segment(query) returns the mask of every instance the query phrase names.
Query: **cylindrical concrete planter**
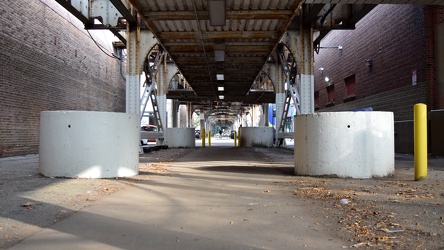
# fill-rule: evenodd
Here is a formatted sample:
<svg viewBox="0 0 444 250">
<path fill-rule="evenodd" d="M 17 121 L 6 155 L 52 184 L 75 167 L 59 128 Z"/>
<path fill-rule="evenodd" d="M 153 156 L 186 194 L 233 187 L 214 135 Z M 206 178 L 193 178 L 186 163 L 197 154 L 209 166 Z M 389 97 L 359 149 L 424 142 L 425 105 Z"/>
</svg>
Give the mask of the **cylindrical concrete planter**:
<svg viewBox="0 0 444 250">
<path fill-rule="evenodd" d="M 273 128 L 271 127 L 242 127 L 240 130 L 240 136 L 239 140 L 240 142 L 240 146 L 245 147 L 272 147 L 273 145 Z"/>
<path fill-rule="evenodd" d="M 363 178 L 367 178 L 388 176 L 394 173 L 394 124 L 392 112 L 321 112 L 319 113 L 295 116 L 294 150 L 295 166 L 295 173 L 299 175 L 308 175 L 313 176 L 332 175 L 340 177 Z"/>
<path fill-rule="evenodd" d="M 54 177 L 85 178 L 111 178 L 138 175 L 140 129 L 137 116 L 124 113 L 80 111 L 43 111 L 40 116 L 39 172 L 45 176 Z"/>
<path fill-rule="evenodd" d="M 166 143 L 170 148 L 187 147 L 195 147 L 195 129 L 193 128 L 167 128 L 166 139 Z"/>
</svg>

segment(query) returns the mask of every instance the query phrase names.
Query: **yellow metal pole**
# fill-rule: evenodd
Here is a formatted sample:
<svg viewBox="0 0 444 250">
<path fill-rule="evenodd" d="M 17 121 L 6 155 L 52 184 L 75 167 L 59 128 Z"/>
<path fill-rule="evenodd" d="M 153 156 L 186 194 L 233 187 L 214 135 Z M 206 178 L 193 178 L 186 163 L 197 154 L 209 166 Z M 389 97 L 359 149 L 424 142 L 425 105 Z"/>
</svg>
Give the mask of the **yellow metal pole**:
<svg viewBox="0 0 444 250">
<path fill-rule="evenodd" d="M 211 131 L 208 131 L 208 145 L 210 148 L 211 144 Z"/>
<path fill-rule="evenodd" d="M 203 128 L 202 127 L 201 132 L 202 144 L 202 148 L 205 148 L 205 129 Z"/>
<path fill-rule="evenodd" d="M 236 148 L 237 144 L 237 133 L 238 132 L 234 131 L 234 145 Z"/>
<path fill-rule="evenodd" d="M 420 103 L 414 105 L 414 163 L 415 181 L 421 180 L 423 179 L 427 179 L 427 156 L 428 158 L 427 151 L 427 105 Z"/>
</svg>

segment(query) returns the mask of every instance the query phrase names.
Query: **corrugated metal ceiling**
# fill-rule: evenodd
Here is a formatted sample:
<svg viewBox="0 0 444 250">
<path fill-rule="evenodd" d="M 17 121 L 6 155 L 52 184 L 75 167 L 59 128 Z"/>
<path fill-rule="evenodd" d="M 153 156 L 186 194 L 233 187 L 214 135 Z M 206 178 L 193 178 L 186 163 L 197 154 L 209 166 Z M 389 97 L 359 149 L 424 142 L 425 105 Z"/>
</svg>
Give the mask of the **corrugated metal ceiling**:
<svg viewBox="0 0 444 250">
<path fill-rule="evenodd" d="M 291 22 L 296 13 L 299 2 L 290 0 L 270 0 L 266 1 L 248 0 L 243 1 L 235 0 L 225 0 L 225 11 L 226 21 L 224 26 L 211 26 L 209 16 L 207 0 L 171 0 L 157 1 L 133 0 L 132 3 L 143 16 L 149 28 L 167 51 L 197 95 L 193 98 L 195 103 L 209 103 L 219 100 L 219 94 L 223 94 L 226 102 L 247 102 L 246 96 L 250 88 L 273 49 Z M 274 93 L 268 93 L 257 99 L 251 98 L 255 103 L 274 102 Z M 224 61 L 216 61 L 214 53 L 216 46 L 222 46 L 225 56 Z M 217 92 L 217 83 L 223 83 L 225 90 L 221 93 Z M 219 73 L 224 74 L 224 81 L 217 81 L 215 76 Z M 180 100 L 184 96 L 175 96 Z"/>
</svg>

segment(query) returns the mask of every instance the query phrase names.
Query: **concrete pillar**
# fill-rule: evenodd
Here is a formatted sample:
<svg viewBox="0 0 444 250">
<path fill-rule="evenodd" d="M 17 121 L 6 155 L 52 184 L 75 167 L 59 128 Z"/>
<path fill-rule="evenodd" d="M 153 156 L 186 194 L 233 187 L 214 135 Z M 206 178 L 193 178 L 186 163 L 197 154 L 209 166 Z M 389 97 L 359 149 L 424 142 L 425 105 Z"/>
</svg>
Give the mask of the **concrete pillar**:
<svg viewBox="0 0 444 250">
<path fill-rule="evenodd" d="M 268 126 L 268 105 L 270 104 L 266 103 L 264 104 L 262 104 L 262 117 L 261 115 L 259 126 Z"/>
<path fill-rule="evenodd" d="M 167 99 L 166 106 L 166 111 L 167 115 L 166 122 L 167 120 L 166 128 L 172 128 L 173 126 L 173 112 L 172 101 L 171 99 Z"/>
<path fill-rule="evenodd" d="M 187 107 L 188 115 L 187 119 L 188 123 L 188 127 L 190 128 L 194 127 L 193 120 L 193 107 L 191 103 L 187 103 Z"/>
<path fill-rule="evenodd" d="M 200 109 L 200 115 L 199 113 L 200 117 L 199 116 L 200 120 L 200 125 L 201 133 L 202 135 L 202 129 L 203 129 L 207 128 L 205 126 L 205 117 L 204 110 L 202 109 Z"/>
<path fill-rule="evenodd" d="M 173 127 L 177 128 L 178 126 L 179 110 L 179 103 L 177 99 L 173 99 L 175 100 L 172 100 L 172 112 L 171 110 L 172 116 L 172 127 Z"/>
</svg>

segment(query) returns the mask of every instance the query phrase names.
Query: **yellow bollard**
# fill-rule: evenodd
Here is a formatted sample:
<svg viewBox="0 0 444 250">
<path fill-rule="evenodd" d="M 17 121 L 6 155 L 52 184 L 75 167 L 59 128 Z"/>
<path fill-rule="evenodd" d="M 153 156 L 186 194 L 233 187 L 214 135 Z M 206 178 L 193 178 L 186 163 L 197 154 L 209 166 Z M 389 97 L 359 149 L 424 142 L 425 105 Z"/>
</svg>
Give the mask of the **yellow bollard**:
<svg viewBox="0 0 444 250">
<path fill-rule="evenodd" d="M 421 180 L 423 179 L 427 179 L 427 161 L 428 157 L 427 150 L 427 105 L 420 103 L 414 105 L 414 163 L 415 181 Z"/>
<path fill-rule="evenodd" d="M 205 148 L 205 130 L 203 127 L 201 130 L 202 147 L 203 148 Z"/>
<path fill-rule="evenodd" d="M 237 144 L 237 134 L 235 130 L 234 132 L 234 145 L 236 148 Z"/>
<path fill-rule="evenodd" d="M 208 146 L 211 147 L 211 131 L 209 131 L 208 134 Z"/>
</svg>

